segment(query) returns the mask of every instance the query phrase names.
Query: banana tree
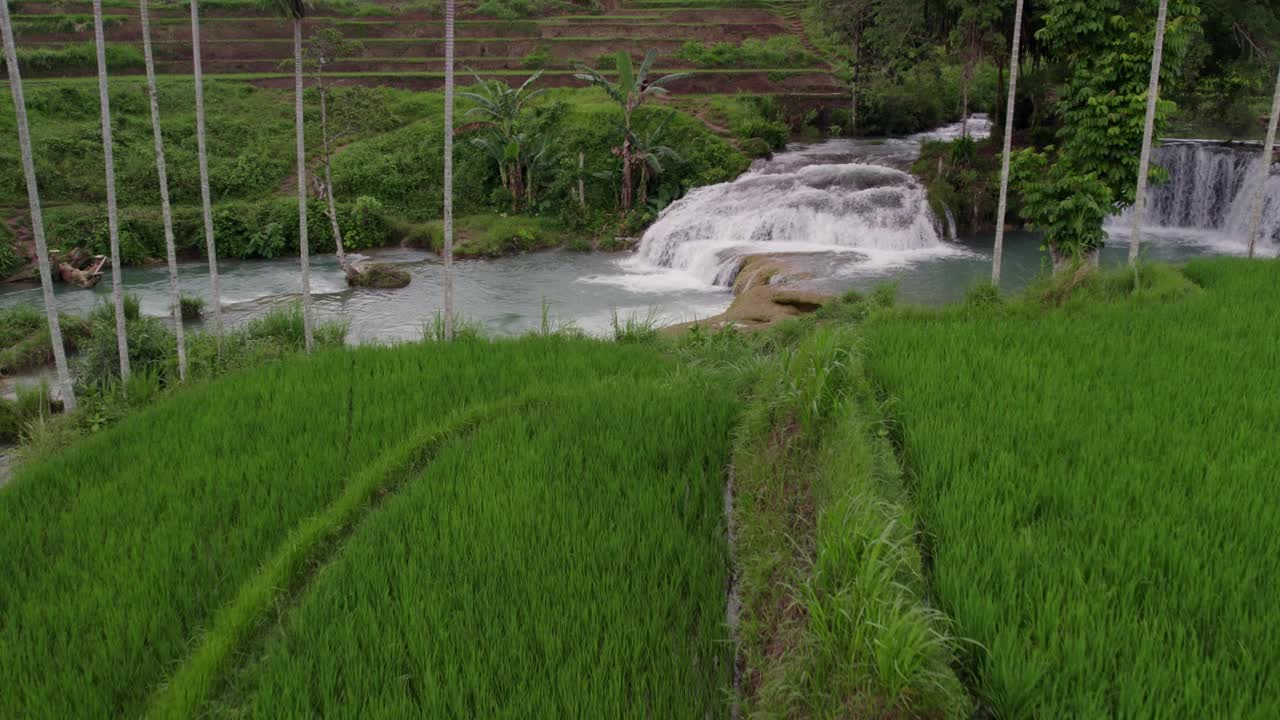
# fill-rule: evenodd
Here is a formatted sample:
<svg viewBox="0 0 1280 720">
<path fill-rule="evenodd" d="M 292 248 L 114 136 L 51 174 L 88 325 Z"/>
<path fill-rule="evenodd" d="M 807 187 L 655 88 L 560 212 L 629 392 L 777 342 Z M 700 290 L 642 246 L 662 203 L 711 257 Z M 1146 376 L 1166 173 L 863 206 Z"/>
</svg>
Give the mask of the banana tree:
<svg viewBox="0 0 1280 720">
<path fill-rule="evenodd" d="M 459 93 L 461 97 L 469 99 L 474 105 L 465 116 L 478 119 L 457 129 L 458 134 L 483 129 L 485 134 L 471 140 L 472 144 L 483 150 L 497 163 L 502 181 L 512 197 L 512 211 L 516 211 L 526 195 L 524 178 L 523 141 L 519 126 L 523 111 L 531 101 L 544 91 L 529 89 L 543 74 L 540 70 L 515 89 L 500 81 L 485 81 L 477 76 L 473 90 Z"/>
<path fill-rule="evenodd" d="M 649 50 L 637 70 L 627 52 L 619 52 L 616 59 L 617 81 L 611 81 L 598 71 L 579 63 L 576 78 L 601 87 L 621 108 L 623 115 L 623 144 L 613 152 L 622 159 L 622 179 L 621 196 L 624 211 L 630 211 L 633 204 L 633 169 L 637 163 L 631 141 L 632 125 L 634 112 L 648 100 L 668 93 L 666 85 L 689 76 L 689 73 L 674 73 L 652 80 L 648 77 L 657 56 L 657 50 Z"/>
<path fill-rule="evenodd" d="M 676 162 L 682 162 L 681 156 L 672 148 L 661 144 L 662 136 L 674 113 L 666 113 L 654 128 L 644 135 L 638 135 L 629 129 L 625 132 L 632 149 L 632 156 L 640 171 L 638 203 L 642 206 L 647 205 L 648 195 L 648 186 L 650 179 L 657 178 L 663 171 L 662 160 L 667 159 Z"/>
</svg>

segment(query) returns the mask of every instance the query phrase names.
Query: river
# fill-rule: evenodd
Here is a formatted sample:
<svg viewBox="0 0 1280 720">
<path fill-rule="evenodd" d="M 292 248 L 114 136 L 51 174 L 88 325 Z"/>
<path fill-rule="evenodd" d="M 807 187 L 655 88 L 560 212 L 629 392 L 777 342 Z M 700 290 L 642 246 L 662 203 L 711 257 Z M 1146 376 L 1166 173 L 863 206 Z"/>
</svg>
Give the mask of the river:
<svg viewBox="0 0 1280 720">
<path fill-rule="evenodd" d="M 613 317 L 648 316 L 671 323 L 707 317 L 725 310 L 732 299 L 728 285 L 741 255 L 763 252 L 799 252 L 796 263 L 816 277 L 807 284 L 830 292 L 896 282 L 901 302 L 934 305 L 961 299 L 968 288 L 990 276 L 992 234 L 954 240 L 931 219 L 919 184 L 906 172 L 924 140 L 959 136 L 959 123 L 927 134 L 886 140 L 840 140 L 794 145 L 731 183 L 697 189 L 670 207 L 648 231 L 636 253 L 604 254 L 553 250 L 490 260 L 457 261 L 456 306 L 462 315 L 497 335 L 519 334 L 541 327 L 544 305 L 556 325 L 572 324 L 589 333 L 607 333 Z M 1243 252 L 1235 208 L 1248 190 L 1246 150 L 1172 144 L 1157 151 L 1174 172 L 1173 182 L 1155 190 L 1147 257 L 1154 260 L 1176 262 L 1203 255 Z M 438 256 L 419 250 L 384 249 L 368 255 L 404 267 L 412 276 L 410 287 L 400 290 L 349 289 L 332 255 L 313 260 L 313 288 L 317 318 L 349 321 L 351 342 L 417 340 L 441 306 L 442 270 Z M 295 299 L 299 284 L 297 259 L 219 262 L 226 320 L 234 325 Z M 1022 288 L 1046 266 L 1038 234 L 1016 231 L 1007 238 L 1002 287 L 1006 292 Z M 125 289 L 139 297 L 144 314 L 164 316 L 168 305 L 167 274 L 163 266 L 125 269 Z M 91 291 L 58 286 L 57 298 L 62 311 L 81 313 L 109 300 L 108 280 Z M 179 274 L 184 294 L 210 296 L 204 263 L 182 263 Z M 1125 262 L 1127 222 L 1120 218 L 1108 225 L 1114 236 L 1101 256 L 1105 266 Z M 1264 233 L 1280 233 L 1280 175 L 1271 174 Z M 41 302 L 38 287 L 0 288 L 0 306 Z M 1215 188 L 1215 195 L 1193 214 L 1176 212 L 1201 186 Z M 975 117 L 968 130 L 979 137 L 990 131 L 986 118 Z M 1280 237 L 1264 240 L 1262 252 L 1275 256 Z"/>
</svg>

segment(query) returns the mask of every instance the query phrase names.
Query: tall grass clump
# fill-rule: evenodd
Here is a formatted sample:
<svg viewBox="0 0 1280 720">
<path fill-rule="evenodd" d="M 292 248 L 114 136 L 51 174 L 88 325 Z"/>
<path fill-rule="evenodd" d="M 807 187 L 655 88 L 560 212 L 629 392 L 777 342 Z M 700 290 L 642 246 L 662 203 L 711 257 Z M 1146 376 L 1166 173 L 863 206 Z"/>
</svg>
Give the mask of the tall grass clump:
<svg viewBox="0 0 1280 720">
<path fill-rule="evenodd" d="M 1190 263 L 1185 269 L 1142 268 L 1147 285 L 1132 293 L 1133 274 L 1087 280 L 1080 295 L 1034 296 L 1013 304 L 974 305 L 941 312 L 879 315 L 867 325 L 869 371 L 895 404 L 903 456 L 916 488 L 916 504 L 930 539 L 933 589 L 961 635 L 974 639 L 964 660 L 981 700 L 996 717 L 1213 717 L 1266 718 L 1280 716 L 1280 584 L 1280 517 L 1273 510 L 1280 445 L 1274 437 L 1280 412 L 1280 314 L 1280 264 L 1221 258 Z"/>
<path fill-rule="evenodd" d="M 967 717 L 971 711 L 966 693 L 951 668 L 956 653 L 946 617 L 927 603 L 922 558 L 902 477 L 863 371 L 854 331 L 819 326 L 783 348 L 756 384 L 756 396 L 744 420 L 734 454 L 734 526 L 736 530 L 736 586 L 742 602 L 737 636 L 742 677 L 737 693 L 749 717 Z"/>
<path fill-rule="evenodd" d="M 306 358 L 287 359 L 178 391 L 57 453 L 21 466 L 0 497 L 0 666 L 6 668 L 5 692 L 0 693 L 0 717 L 140 717 L 150 694 L 179 666 L 214 616 L 302 521 L 331 506 L 363 469 L 403 442 L 406 434 L 473 404 L 507 398 L 557 378 L 581 380 L 622 376 L 636 381 L 668 374 L 668 365 L 656 351 L 560 337 L 513 342 L 410 345 L 393 348 L 331 349 Z M 583 447 L 576 436 L 565 446 Z M 592 423 L 579 426 L 585 438 Z"/>
<path fill-rule="evenodd" d="M 241 670 L 210 713 L 213 717 L 320 715 L 326 717 L 631 717 L 697 718 L 725 716 L 725 688 L 731 669 L 724 621 L 725 585 L 722 485 L 734 407 L 731 394 L 707 382 L 622 379 L 585 382 L 580 375 L 515 412 L 499 412 L 468 436 L 444 445 L 429 465 L 358 528 Z"/>
</svg>

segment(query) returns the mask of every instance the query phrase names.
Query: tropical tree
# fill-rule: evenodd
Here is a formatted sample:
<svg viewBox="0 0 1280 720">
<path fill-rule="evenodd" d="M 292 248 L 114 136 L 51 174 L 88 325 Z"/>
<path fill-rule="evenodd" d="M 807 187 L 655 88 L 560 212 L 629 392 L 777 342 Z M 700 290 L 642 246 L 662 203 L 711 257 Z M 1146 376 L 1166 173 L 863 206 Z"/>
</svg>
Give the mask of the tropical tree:
<svg viewBox="0 0 1280 720">
<path fill-rule="evenodd" d="M 351 124 L 335 132 L 330 123 L 329 100 L 328 88 L 325 83 L 324 72 L 327 65 L 359 53 L 363 48 L 363 43 L 347 40 L 337 29 L 325 28 L 312 34 L 309 38 L 304 54 L 307 66 L 312 70 L 319 97 L 322 136 L 323 194 L 327 202 L 326 209 L 335 242 L 337 259 L 345 274 L 350 277 L 352 270 L 347 260 L 341 231 L 336 212 L 336 202 L 333 189 L 331 164 L 333 145 L 344 133 L 353 130 Z"/>
<path fill-rule="evenodd" d="M 1000 0 L 952 0 L 958 16 L 949 41 L 955 47 L 961 63 L 962 135 L 967 137 L 971 90 L 976 67 L 986 54 L 989 45 L 996 42 L 996 27 L 1001 18 L 1002 10 Z"/>
<path fill-rule="evenodd" d="M 481 149 L 497 163 L 501 180 L 512 198 L 512 211 L 516 211 L 526 196 L 524 185 L 524 156 L 527 137 L 521 130 L 521 120 L 525 107 L 544 91 L 529 89 L 543 75 L 540 70 L 515 89 L 500 81 L 485 81 L 477 76 L 473 91 L 459 93 L 475 105 L 466 116 L 480 118 L 464 126 L 461 131 L 483 131 L 482 136 L 472 139 L 472 144 Z"/>
<path fill-rule="evenodd" d="M 601 87 L 620 106 L 623 116 L 623 140 L 621 146 L 613 151 L 622 159 L 622 174 L 621 197 L 624 211 L 630 211 L 633 204 L 633 169 L 638 163 L 632 143 L 633 133 L 633 116 L 636 110 L 652 97 L 667 94 L 666 86 L 673 82 L 687 77 L 688 73 L 670 74 L 654 80 L 648 78 L 657 54 L 657 50 L 650 50 L 636 70 L 629 54 L 619 51 L 616 62 L 618 81 L 612 82 L 596 70 L 578 64 L 579 73 L 575 77 Z"/>
<path fill-rule="evenodd" d="M 1144 123 L 1144 127 L 1133 210 L 1128 258 L 1129 263 L 1134 269 L 1136 279 L 1138 254 L 1141 238 L 1141 226 L 1145 209 L 1145 199 L 1149 175 L 1150 160 L 1157 103 L 1168 7 L 1168 0 L 1160 0 L 1156 26 Z"/>
<path fill-rule="evenodd" d="M 444 335 L 446 342 L 453 339 L 454 324 L 453 291 L 453 144 L 454 134 L 453 121 L 455 80 L 454 69 L 455 0 L 445 0 L 445 74 L 444 159 L 443 255 L 444 269 Z"/>
<path fill-rule="evenodd" d="M 924 9 L 917 0 L 815 0 L 812 7 L 822 29 L 843 47 L 844 62 L 838 73 L 850 83 L 850 130 L 856 132 L 859 125 L 860 101 L 863 87 L 877 76 L 891 73 L 897 64 L 917 46 L 923 27 Z"/>
<path fill-rule="evenodd" d="M 297 166 L 297 191 L 299 218 L 299 250 L 300 254 L 302 302 L 305 350 L 309 353 L 314 345 L 313 316 L 310 276 L 307 210 L 306 153 L 303 95 L 303 78 L 304 70 L 302 32 L 307 9 L 304 0 L 264 0 L 266 7 L 292 22 L 294 49 L 295 131 Z"/>
<path fill-rule="evenodd" d="M 114 310 L 118 357 L 121 380 L 128 381 L 130 373 L 126 322 L 123 294 L 119 238 L 119 227 L 116 197 L 113 143 L 101 0 L 93 0 L 93 8 L 103 149 L 104 154 L 105 180 L 109 241 L 112 270 L 112 299 Z"/>
<path fill-rule="evenodd" d="M 1016 100 L 1016 91 L 1019 66 L 1019 53 L 1023 13 L 1023 0 L 1017 0 L 1012 41 L 1009 86 L 1004 126 L 1001 178 L 996 222 L 995 241 L 993 251 L 992 284 L 999 287 L 1003 249 L 1010 169 L 1012 133 Z"/>
<path fill-rule="evenodd" d="M 1146 101 L 1151 67 L 1147 60 L 1153 39 L 1152 1 L 1133 6 L 1128 0 L 1098 0 L 1084 4 L 1073 0 L 1048 0 L 1043 18 L 1044 26 L 1036 35 L 1068 72 L 1054 107 L 1061 121 L 1057 144 L 1040 150 L 1023 150 L 1015 159 L 1014 175 L 1018 175 L 1023 195 L 1022 212 L 1031 225 L 1042 230 L 1056 270 L 1078 261 L 1094 266 L 1105 236 L 1102 223 L 1118 208 L 1134 204 L 1145 119 L 1135 111 Z M 1198 8 L 1187 0 L 1169 2 L 1170 18 L 1165 35 L 1166 68 L 1180 68 L 1198 18 Z M 1153 132 L 1159 133 L 1173 105 L 1157 99 Z"/>
<path fill-rule="evenodd" d="M 170 289 L 170 296 L 175 334 L 179 379 L 185 382 L 187 371 L 187 362 L 183 321 L 181 309 L 181 295 L 177 267 L 175 243 L 162 132 L 161 128 L 153 52 L 151 43 L 148 0 L 140 0 L 140 14 L 148 94 L 153 131 L 163 224 Z"/>
<path fill-rule="evenodd" d="M 21 158 L 31 214 L 32 231 L 36 247 L 37 262 L 55 366 L 65 408 L 69 411 L 76 409 L 76 401 L 68 367 L 53 289 L 49 255 L 45 234 L 22 83 L 14 39 L 8 3 L 0 1 L 0 33 L 3 39 L 6 68 L 15 111 Z"/>
<path fill-rule="evenodd" d="M 637 201 L 642 206 L 647 205 L 649 180 L 660 176 L 663 171 L 662 160 L 668 160 L 679 162 L 683 159 L 673 148 L 662 144 L 662 137 L 669 121 L 676 113 L 671 112 L 665 114 L 650 131 L 640 136 L 628 129 L 627 134 L 633 149 L 633 154 L 640 170 Z"/>
<path fill-rule="evenodd" d="M 1265 196 L 1266 183 L 1273 157 L 1278 121 L 1280 121 L 1280 72 L 1278 72 L 1276 85 L 1267 133 L 1263 146 L 1262 158 L 1259 164 L 1259 179 L 1253 205 L 1250 223 L 1248 243 L 1248 256 L 1253 258 L 1259 233 Z"/>
<path fill-rule="evenodd" d="M 209 179 L 203 86 L 201 39 L 198 0 L 190 0 L 190 9 L 192 33 L 192 48 L 198 159 L 203 222 L 210 279 L 211 299 L 218 356 L 221 357 L 223 332 L 220 283 Z"/>
</svg>

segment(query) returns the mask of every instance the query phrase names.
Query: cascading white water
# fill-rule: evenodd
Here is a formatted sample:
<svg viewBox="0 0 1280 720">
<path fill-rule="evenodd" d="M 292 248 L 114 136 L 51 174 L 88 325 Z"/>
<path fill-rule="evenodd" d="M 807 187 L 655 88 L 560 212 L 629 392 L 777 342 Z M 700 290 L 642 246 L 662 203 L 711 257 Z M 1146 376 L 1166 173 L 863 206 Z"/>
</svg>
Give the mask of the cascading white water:
<svg viewBox="0 0 1280 720">
<path fill-rule="evenodd" d="M 1260 148 L 1250 145 L 1229 147 L 1220 144 L 1199 142 L 1174 142 L 1155 149 L 1154 160 L 1169 172 L 1169 181 L 1149 188 L 1144 229 L 1156 235 L 1212 244 L 1240 252 L 1247 246 L 1247 237 L 1259 180 Z M 1258 245 L 1262 253 L 1274 255 L 1280 250 L 1280 166 L 1273 165 L 1265 178 L 1264 205 Z M 1107 229 L 1111 234 L 1126 237 L 1129 231 L 1132 213 L 1130 209 L 1111 219 Z"/>
<path fill-rule="evenodd" d="M 906 172 L 880 166 L 856 164 L 806 166 L 791 172 L 752 172 L 733 182 L 698 189 L 670 207 L 645 234 L 634 261 L 652 267 L 684 270 L 706 283 L 724 285 L 731 283 L 742 255 L 775 252 L 859 251 L 873 257 L 878 250 L 891 253 L 943 247 L 922 187 Z"/>
<path fill-rule="evenodd" d="M 897 263 L 926 257 L 964 252 L 944 242 L 939 224 L 928 204 L 923 186 L 905 170 L 918 155 L 922 141 L 958 138 L 963 131 L 960 123 L 911 137 L 868 142 L 837 140 L 794 148 L 767 161 L 758 161 L 749 172 L 732 182 L 696 189 L 666 209 L 646 233 L 628 266 L 635 271 L 670 270 L 682 271 L 697 283 L 730 285 L 744 256 L 762 253 L 841 253 L 858 257 L 865 263 Z M 968 133 L 978 139 L 990 134 L 990 124 L 983 114 L 969 120 Z"/>
</svg>

